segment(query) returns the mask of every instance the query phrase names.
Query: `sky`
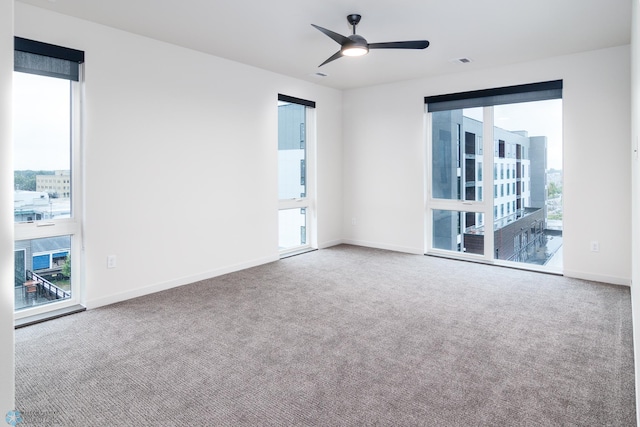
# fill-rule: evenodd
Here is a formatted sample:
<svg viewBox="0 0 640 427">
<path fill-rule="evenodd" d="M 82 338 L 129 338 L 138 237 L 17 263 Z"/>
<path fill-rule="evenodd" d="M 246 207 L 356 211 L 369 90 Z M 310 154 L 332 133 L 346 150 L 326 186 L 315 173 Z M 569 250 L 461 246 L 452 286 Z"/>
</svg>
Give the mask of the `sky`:
<svg viewBox="0 0 640 427">
<path fill-rule="evenodd" d="M 46 77 L 26 73 L 14 72 L 14 80 L 13 89 L 14 93 L 13 102 L 14 119 L 13 123 L 14 143 L 14 170 L 70 170 L 70 80 Z"/>
<path fill-rule="evenodd" d="M 529 136 L 547 136 L 548 152 L 547 168 L 552 169 L 562 169 L 562 99 L 549 100 L 514 104 L 499 105 L 494 107 L 494 125 L 503 129 L 511 131 L 527 130 Z M 481 121 L 482 107 L 472 109 L 465 109 L 464 115 Z"/>
</svg>

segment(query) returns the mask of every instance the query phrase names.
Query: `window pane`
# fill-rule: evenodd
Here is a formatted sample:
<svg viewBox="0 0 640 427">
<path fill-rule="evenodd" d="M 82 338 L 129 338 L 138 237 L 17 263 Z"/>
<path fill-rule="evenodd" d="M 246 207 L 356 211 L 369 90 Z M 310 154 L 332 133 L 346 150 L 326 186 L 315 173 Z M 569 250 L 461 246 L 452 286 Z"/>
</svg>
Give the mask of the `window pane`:
<svg viewBox="0 0 640 427">
<path fill-rule="evenodd" d="M 463 252 L 484 255 L 484 217 L 483 213 L 442 210 L 433 210 L 433 234 L 432 239 L 434 248 L 459 252 Z"/>
<path fill-rule="evenodd" d="M 70 165 L 71 153 L 71 82 L 67 80 L 24 73 L 14 72 L 14 95 L 13 111 L 14 115 L 14 214 L 16 222 L 27 222 L 48 219 L 71 217 L 71 169 Z"/>
<path fill-rule="evenodd" d="M 279 248 L 281 251 L 302 246 L 307 244 L 306 208 L 297 208 L 295 209 L 287 209 L 279 210 Z"/>
<path fill-rule="evenodd" d="M 280 102 L 278 109 L 278 157 L 279 179 L 279 200 L 306 197 L 306 125 L 305 121 L 306 115 L 306 107 L 302 105 Z"/>
<path fill-rule="evenodd" d="M 16 241 L 14 246 L 15 274 L 14 292 L 15 298 L 15 309 L 18 310 L 71 298 L 71 236 L 60 236 L 56 237 Z"/>
<path fill-rule="evenodd" d="M 495 233 L 494 241 L 495 251 L 495 258 L 532 264 L 561 266 L 562 228 L 562 99 L 494 106 L 494 137 L 500 155 L 495 157 L 494 161 L 507 171 L 506 176 L 501 176 L 498 182 L 508 190 L 494 200 L 495 207 L 506 205 L 507 209 L 500 209 L 494 225 Z"/>
<path fill-rule="evenodd" d="M 481 108 L 441 111 L 432 113 L 432 190 L 434 198 L 453 200 L 470 200 L 481 201 L 483 193 L 482 188 L 482 143 L 483 129 Z"/>
</svg>

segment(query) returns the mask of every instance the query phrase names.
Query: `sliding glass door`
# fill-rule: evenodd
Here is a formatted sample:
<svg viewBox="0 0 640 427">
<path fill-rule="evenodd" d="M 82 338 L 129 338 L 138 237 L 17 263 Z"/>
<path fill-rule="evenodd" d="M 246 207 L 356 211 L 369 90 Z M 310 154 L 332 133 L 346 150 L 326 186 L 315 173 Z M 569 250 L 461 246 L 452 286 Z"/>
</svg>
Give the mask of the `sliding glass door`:
<svg viewBox="0 0 640 427">
<path fill-rule="evenodd" d="M 562 115 L 561 82 L 548 82 L 540 84 L 426 98 L 428 115 L 429 137 L 428 162 L 429 166 L 427 210 L 428 242 L 427 253 L 439 254 L 500 264 L 517 264 L 528 268 L 560 272 L 562 268 Z"/>
</svg>

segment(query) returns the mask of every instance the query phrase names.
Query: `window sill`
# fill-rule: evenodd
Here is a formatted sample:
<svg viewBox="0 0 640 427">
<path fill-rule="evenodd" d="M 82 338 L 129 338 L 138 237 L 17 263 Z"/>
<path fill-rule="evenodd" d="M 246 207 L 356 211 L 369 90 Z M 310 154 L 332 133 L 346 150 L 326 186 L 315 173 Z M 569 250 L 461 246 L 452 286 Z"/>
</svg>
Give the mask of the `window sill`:
<svg viewBox="0 0 640 427">
<path fill-rule="evenodd" d="M 16 329 L 32 325 L 50 320 L 68 315 L 77 313 L 85 311 L 86 307 L 79 305 L 76 305 L 52 311 L 15 320 L 14 323 L 14 328 Z"/>
</svg>

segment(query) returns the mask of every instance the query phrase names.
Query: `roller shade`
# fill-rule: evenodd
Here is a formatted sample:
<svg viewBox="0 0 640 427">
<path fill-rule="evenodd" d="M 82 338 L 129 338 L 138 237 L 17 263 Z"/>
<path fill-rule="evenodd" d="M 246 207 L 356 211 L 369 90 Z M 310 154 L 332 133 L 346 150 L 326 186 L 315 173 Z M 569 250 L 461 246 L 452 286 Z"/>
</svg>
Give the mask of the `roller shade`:
<svg viewBox="0 0 640 427">
<path fill-rule="evenodd" d="M 313 101 L 306 100 L 286 95 L 280 94 L 278 94 L 278 101 L 286 102 L 291 103 L 302 105 L 307 107 L 314 108 L 316 107 L 316 103 Z"/>
<path fill-rule="evenodd" d="M 79 81 L 79 65 L 84 62 L 84 52 L 77 50 L 59 46 L 26 39 L 18 37 L 14 37 L 14 70 L 16 71 L 70 80 Z"/>
<path fill-rule="evenodd" d="M 487 106 L 537 101 L 562 98 L 562 80 L 552 81 L 496 88 L 450 94 L 425 97 L 424 100 L 427 105 L 428 112 L 444 111 Z"/>
</svg>

